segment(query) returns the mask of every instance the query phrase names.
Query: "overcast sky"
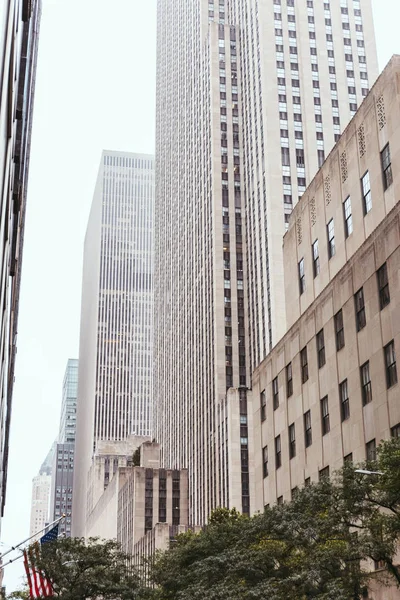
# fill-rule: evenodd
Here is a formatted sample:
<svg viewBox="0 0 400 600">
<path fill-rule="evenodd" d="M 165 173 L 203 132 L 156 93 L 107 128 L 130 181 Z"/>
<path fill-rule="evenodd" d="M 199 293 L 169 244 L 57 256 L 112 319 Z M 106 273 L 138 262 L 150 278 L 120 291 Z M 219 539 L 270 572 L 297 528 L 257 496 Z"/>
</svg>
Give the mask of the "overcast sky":
<svg viewBox="0 0 400 600">
<path fill-rule="evenodd" d="M 43 13 L 41 26 L 24 254 L 15 385 L 14 392 L 10 456 L 5 514 L 1 531 L 2 551 L 22 540 L 29 535 L 31 483 L 58 432 L 62 381 L 68 358 L 78 358 L 82 254 L 84 234 L 102 148 L 147 153 L 154 153 L 154 136 L 156 29 L 156 0 L 43 0 Z M 380 70 L 393 53 L 400 52 L 397 29 L 400 18 L 400 0 L 373 0 Z M 20 562 L 5 569 L 5 583 L 9 593 L 21 584 L 22 571 Z"/>
</svg>

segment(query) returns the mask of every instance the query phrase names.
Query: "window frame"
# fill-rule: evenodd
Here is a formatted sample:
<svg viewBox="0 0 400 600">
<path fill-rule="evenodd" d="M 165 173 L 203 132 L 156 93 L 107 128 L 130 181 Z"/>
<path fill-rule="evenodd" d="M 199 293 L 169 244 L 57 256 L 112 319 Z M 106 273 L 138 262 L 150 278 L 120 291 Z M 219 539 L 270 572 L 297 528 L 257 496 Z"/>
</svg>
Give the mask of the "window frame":
<svg viewBox="0 0 400 600">
<path fill-rule="evenodd" d="M 384 191 L 388 189 L 393 182 L 393 176 L 391 164 L 391 157 L 389 141 L 384 147 L 380 153 L 381 159 L 381 163 L 383 183 Z"/>
<path fill-rule="evenodd" d="M 384 356 L 386 377 L 387 389 L 389 389 L 397 384 L 398 380 L 397 376 L 396 355 L 395 351 L 394 340 L 391 340 L 384 348 Z M 393 360 L 389 365 L 388 362 L 389 352 L 391 352 Z"/>
<path fill-rule="evenodd" d="M 300 352 L 301 374 L 301 376 L 302 384 L 306 383 L 309 380 L 308 362 L 307 346 L 305 346 Z"/>
<path fill-rule="evenodd" d="M 372 207 L 372 198 L 370 181 L 369 170 L 367 170 L 361 178 L 361 187 L 363 203 L 363 211 L 365 216 L 371 211 Z"/>
<path fill-rule="evenodd" d="M 335 240 L 334 220 L 332 217 L 328 223 L 326 227 L 327 227 L 328 250 L 328 258 L 329 260 L 334 257 L 336 253 Z"/>
<path fill-rule="evenodd" d="M 325 345 L 324 336 L 324 330 L 323 328 L 317 333 L 316 338 L 317 356 L 318 368 L 321 369 L 326 363 Z M 323 345 L 321 347 L 319 343 L 322 338 Z M 323 357 L 323 363 L 322 360 L 322 355 Z"/>
<path fill-rule="evenodd" d="M 275 437 L 275 470 L 279 469 L 282 465 L 282 453 L 281 438 L 280 433 L 279 435 Z"/>
<path fill-rule="evenodd" d="M 366 456 L 366 462 L 368 463 L 377 461 L 376 460 L 376 439 L 374 438 L 365 444 Z M 370 456 L 371 452 L 372 449 L 372 456 Z"/>
<path fill-rule="evenodd" d="M 353 230 L 352 214 L 351 207 L 351 199 L 350 195 L 344 200 L 343 205 L 343 210 L 345 230 L 345 237 L 346 239 L 352 234 Z"/>
<path fill-rule="evenodd" d="M 341 416 L 341 422 L 347 421 L 350 417 L 350 409 L 348 389 L 348 381 L 346 377 L 339 385 L 340 410 Z"/>
<path fill-rule="evenodd" d="M 369 361 L 366 361 L 360 368 L 360 376 L 362 396 L 362 406 L 365 406 L 371 402 L 372 402 L 372 385 L 370 376 L 369 365 Z"/>
<path fill-rule="evenodd" d="M 293 394 L 293 373 L 292 362 L 289 362 L 285 369 L 286 377 L 286 392 L 287 398 L 291 397 Z"/>
<path fill-rule="evenodd" d="M 383 310 L 390 302 L 390 294 L 388 277 L 387 266 L 387 261 L 377 270 L 377 277 L 378 287 L 380 306 L 380 310 Z"/>
<path fill-rule="evenodd" d="M 262 450 L 263 466 L 263 478 L 265 479 L 268 475 L 269 474 L 268 467 L 268 445 L 264 446 Z"/>
<path fill-rule="evenodd" d="M 321 416 L 321 426 L 322 436 L 324 436 L 330 432 L 330 423 L 329 408 L 329 404 L 328 395 L 326 395 L 320 400 Z"/>
<path fill-rule="evenodd" d="M 266 419 L 266 412 L 267 402 L 266 391 L 265 389 L 261 391 L 260 396 L 260 414 L 261 422 L 264 422 Z"/>
<path fill-rule="evenodd" d="M 273 404 L 273 409 L 275 412 L 279 406 L 279 385 L 278 376 L 277 376 L 272 380 L 272 384 Z"/>
<path fill-rule="evenodd" d="M 344 324 L 343 315 L 343 311 L 341 308 L 334 316 L 334 323 L 335 335 L 336 349 L 338 353 L 345 345 Z"/>
<path fill-rule="evenodd" d="M 296 442 L 295 427 L 295 423 L 292 423 L 288 428 L 289 448 L 289 458 L 290 460 L 296 456 Z"/>
<path fill-rule="evenodd" d="M 320 261 L 319 252 L 318 237 L 312 244 L 312 248 L 313 268 L 313 273 L 314 279 L 317 277 L 320 272 Z"/>
<path fill-rule="evenodd" d="M 362 286 L 354 295 L 355 306 L 356 320 L 356 326 L 357 332 L 361 331 L 366 325 L 366 318 L 365 301 L 364 297 L 363 288 Z"/>
<path fill-rule="evenodd" d="M 303 416 L 304 424 L 305 448 L 311 447 L 312 443 L 312 426 L 311 415 L 311 411 L 309 408 L 309 410 L 305 412 Z"/>
<path fill-rule="evenodd" d="M 299 289 L 300 297 L 305 291 L 305 274 L 304 257 L 299 261 L 298 266 L 299 287 Z"/>
</svg>

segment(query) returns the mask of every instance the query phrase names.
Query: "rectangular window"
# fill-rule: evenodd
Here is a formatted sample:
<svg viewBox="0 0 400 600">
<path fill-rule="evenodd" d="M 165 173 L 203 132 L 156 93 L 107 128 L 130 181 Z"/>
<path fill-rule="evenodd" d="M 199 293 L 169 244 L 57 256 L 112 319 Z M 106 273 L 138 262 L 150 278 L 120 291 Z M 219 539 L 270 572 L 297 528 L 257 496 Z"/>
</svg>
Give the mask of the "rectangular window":
<svg viewBox="0 0 400 600">
<path fill-rule="evenodd" d="M 336 348 L 338 352 L 344 347 L 345 343 L 344 330 L 343 319 L 343 315 L 342 310 L 339 310 L 334 317 L 335 334 L 336 342 Z"/>
<path fill-rule="evenodd" d="M 279 434 L 275 439 L 275 463 L 276 469 L 280 468 L 282 463 L 281 448 L 281 439 Z"/>
<path fill-rule="evenodd" d="M 273 403 L 273 409 L 275 410 L 278 408 L 279 404 L 279 394 L 278 381 L 278 377 L 275 377 L 272 382 Z"/>
<path fill-rule="evenodd" d="M 303 384 L 309 379 L 308 366 L 307 347 L 304 347 L 301 351 L 300 355 L 301 359 L 301 366 L 302 382 Z"/>
<path fill-rule="evenodd" d="M 342 422 L 348 419 L 350 416 L 349 398 L 348 393 L 348 386 L 347 379 L 340 383 L 339 389 L 339 393 L 341 409 L 341 418 Z"/>
<path fill-rule="evenodd" d="M 391 164 L 390 148 L 388 143 L 384 148 L 381 153 L 381 159 L 383 179 L 384 191 L 392 184 L 393 180 Z"/>
<path fill-rule="evenodd" d="M 312 245 L 313 265 L 313 271 L 314 279 L 319 274 L 320 270 L 320 264 L 319 253 L 318 240 L 317 238 Z"/>
<path fill-rule="evenodd" d="M 344 202 L 343 205 L 344 218 L 345 230 L 345 236 L 346 238 L 352 233 L 353 229 L 352 217 L 351 206 L 351 200 L 349 195 Z"/>
<path fill-rule="evenodd" d="M 293 384 L 292 369 L 292 365 L 293 364 L 289 363 L 286 368 L 286 373 L 287 393 L 287 397 L 290 397 L 293 393 Z"/>
<path fill-rule="evenodd" d="M 343 461 L 344 459 L 344 463 L 352 464 L 353 462 L 353 457 L 352 453 L 348 453 L 350 454 L 345 455 Z"/>
<path fill-rule="evenodd" d="M 295 429 L 295 425 L 294 423 L 289 426 L 289 458 L 291 459 L 295 457 L 296 455 L 296 448 Z"/>
<path fill-rule="evenodd" d="M 388 264 L 384 263 L 377 272 L 378 286 L 379 291 L 380 307 L 381 310 L 387 306 L 390 302 L 390 298 L 388 278 L 387 269 L 387 265 Z"/>
<path fill-rule="evenodd" d="M 263 390 L 260 395 L 260 401 L 261 417 L 261 421 L 265 421 L 266 419 L 266 392 L 267 391 Z"/>
<path fill-rule="evenodd" d="M 397 383 L 397 379 L 396 358 L 395 352 L 394 341 L 392 340 L 389 344 L 385 346 L 384 351 L 386 372 L 387 388 L 391 387 Z"/>
<path fill-rule="evenodd" d="M 320 470 L 319 471 L 319 481 L 323 480 L 324 479 L 328 479 L 330 475 L 330 473 L 329 466 L 328 466 Z"/>
<path fill-rule="evenodd" d="M 268 475 L 268 448 L 266 445 L 263 449 L 263 476 L 265 479 Z"/>
<path fill-rule="evenodd" d="M 324 335 L 324 331 L 322 328 L 317 334 L 316 338 L 317 346 L 317 350 L 318 368 L 320 368 L 325 365 L 326 360 L 325 357 L 325 350 Z"/>
<path fill-rule="evenodd" d="M 320 402 L 321 406 L 321 414 L 322 430 L 322 434 L 323 436 L 330 432 L 330 428 L 329 407 L 328 400 L 328 396 L 323 397 Z"/>
<path fill-rule="evenodd" d="M 363 204 L 364 214 L 365 215 L 371 210 L 372 206 L 372 201 L 370 183 L 369 171 L 367 171 L 361 179 L 362 189 Z"/>
<path fill-rule="evenodd" d="M 334 222 L 332 218 L 327 225 L 328 248 L 328 258 L 331 259 L 335 254 L 335 239 L 334 226 Z"/>
<path fill-rule="evenodd" d="M 375 439 L 374 439 L 367 443 L 366 444 L 366 458 L 367 462 L 374 461 L 376 460 L 376 443 Z"/>
<path fill-rule="evenodd" d="M 311 412 L 309 409 L 304 415 L 304 420 L 305 442 L 305 446 L 306 448 L 312 445 L 312 433 L 311 416 Z"/>
<path fill-rule="evenodd" d="M 400 437 L 400 423 L 391 428 L 391 436 L 394 437 Z"/>
<path fill-rule="evenodd" d="M 362 392 L 362 405 L 364 406 L 372 401 L 372 389 L 370 377 L 369 367 L 369 363 L 368 361 L 360 367 L 360 373 Z"/>
<path fill-rule="evenodd" d="M 305 281 L 304 262 L 304 258 L 302 258 L 298 264 L 299 285 L 299 291 L 301 296 L 304 293 L 305 289 Z"/>
<path fill-rule="evenodd" d="M 355 299 L 356 321 L 356 326 L 357 332 L 361 330 L 365 327 L 366 323 L 365 303 L 364 300 L 363 288 L 360 288 L 356 293 L 354 297 Z"/>
</svg>

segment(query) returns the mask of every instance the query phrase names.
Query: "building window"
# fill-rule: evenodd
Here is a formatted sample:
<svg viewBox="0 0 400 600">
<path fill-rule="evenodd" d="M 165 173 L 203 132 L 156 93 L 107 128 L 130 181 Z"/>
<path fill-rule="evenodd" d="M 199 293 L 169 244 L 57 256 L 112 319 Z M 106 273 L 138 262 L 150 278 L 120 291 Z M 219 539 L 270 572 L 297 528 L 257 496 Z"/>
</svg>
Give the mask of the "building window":
<svg viewBox="0 0 400 600">
<path fill-rule="evenodd" d="M 261 417 L 261 421 L 265 421 L 266 417 L 266 392 L 267 391 L 263 390 L 260 395 L 260 401 Z"/>
<path fill-rule="evenodd" d="M 387 306 L 390 302 L 390 298 L 388 278 L 387 269 L 387 265 L 388 264 L 384 263 L 377 272 L 378 286 L 379 290 L 380 308 L 381 310 Z"/>
<path fill-rule="evenodd" d="M 347 379 L 340 383 L 339 392 L 341 408 L 341 418 L 342 422 L 348 419 L 350 416 L 349 398 L 348 393 L 348 385 Z"/>
<path fill-rule="evenodd" d="M 289 363 L 286 368 L 286 371 L 287 397 L 290 397 L 293 393 L 293 386 L 292 367 L 292 363 Z"/>
<path fill-rule="evenodd" d="M 384 191 L 392 184 L 393 180 L 391 164 L 390 148 L 388 143 L 384 148 L 381 153 L 381 160 L 383 177 Z"/>
<path fill-rule="evenodd" d="M 347 238 L 353 231 L 352 217 L 351 206 L 351 200 L 349 195 L 344 202 L 343 205 L 344 218 L 345 226 L 345 237 Z"/>
<path fill-rule="evenodd" d="M 318 332 L 316 337 L 317 349 L 317 353 L 318 367 L 319 369 L 324 366 L 326 361 L 325 356 L 325 352 L 324 333 L 323 329 Z"/>
<path fill-rule="evenodd" d="M 361 180 L 362 188 L 363 203 L 364 215 L 365 215 L 371 210 L 372 206 L 372 199 L 371 195 L 370 182 L 369 171 L 367 171 Z"/>
<path fill-rule="evenodd" d="M 268 448 L 266 445 L 263 449 L 263 476 L 265 479 L 268 475 Z"/>
<path fill-rule="evenodd" d="M 328 396 L 323 397 L 320 402 L 321 406 L 321 414 L 322 430 L 322 434 L 323 436 L 329 433 L 330 429 L 329 408 L 328 400 Z"/>
<path fill-rule="evenodd" d="M 298 264 L 299 285 L 299 291 L 301 296 L 304 293 L 305 289 L 305 281 L 304 262 L 304 258 L 302 258 Z"/>
<path fill-rule="evenodd" d="M 275 410 L 278 408 L 279 404 L 279 394 L 278 381 L 278 377 L 275 377 L 272 382 L 273 403 L 273 409 Z"/>
<path fill-rule="evenodd" d="M 389 344 L 385 346 L 384 350 L 386 371 L 387 388 L 391 387 L 397 383 L 397 377 L 396 360 L 394 343 L 393 339 Z"/>
<path fill-rule="evenodd" d="M 353 462 L 353 457 L 352 453 L 348 453 L 350 454 L 345 455 L 343 461 L 344 459 L 344 463 L 352 464 Z"/>
<path fill-rule="evenodd" d="M 374 439 L 367 443 L 366 444 L 366 458 L 367 462 L 375 461 L 376 459 L 376 443 L 375 439 Z"/>
<path fill-rule="evenodd" d="M 313 265 L 313 271 L 314 279 L 319 274 L 320 270 L 320 264 L 319 253 L 318 240 L 317 238 L 312 245 Z"/>
<path fill-rule="evenodd" d="M 281 448 L 281 439 L 279 434 L 275 439 L 275 463 L 276 469 L 280 468 L 282 463 Z"/>
<path fill-rule="evenodd" d="M 328 258 L 331 259 L 335 254 L 335 241 L 334 226 L 334 222 L 332 218 L 327 225 L 328 248 Z"/>
<path fill-rule="evenodd" d="M 334 319 L 335 332 L 336 344 L 336 348 L 338 352 L 344 347 L 345 343 L 343 317 L 342 309 L 335 314 Z"/>
<path fill-rule="evenodd" d="M 289 426 L 289 458 L 291 459 L 295 457 L 296 455 L 296 448 L 295 429 L 295 425 L 294 423 Z"/>
<path fill-rule="evenodd" d="M 362 402 L 363 406 L 364 406 L 372 401 L 372 390 L 370 376 L 369 367 L 369 363 L 368 361 L 360 367 L 360 372 L 362 391 Z"/>
<path fill-rule="evenodd" d="M 278 497 L 277 500 L 277 505 L 283 505 L 284 501 L 283 500 L 283 495 L 282 495 Z"/>
<path fill-rule="evenodd" d="M 301 351 L 300 355 L 301 361 L 301 368 L 302 382 L 303 384 L 309 379 L 308 366 L 307 347 L 304 347 Z"/>
<path fill-rule="evenodd" d="M 319 481 L 321 481 L 324 479 L 329 479 L 330 473 L 329 466 L 328 466 L 320 470 L 319 471 Z"/>
<path fill-rule="evenodd" d="M 356 321 L 356 326 L 357 332 L 361 330 L 365 327 L 366 323 L 365 303 L 364 300 L 363 288 L 360 288 L 356 293 L 354 297 L 355 299 Z"/>
<path fill-rule="evenodd" d="M 391 428 L 391 436 L 394 437 L 400 437 L 400 423 Z"/>
<path fill-rule="evenodd" d="M 305 446 L 306 448 L 312 445 L 312 433 L 311 416 L 311 412 L 309 409 L 304 415 L 304 420 L 305 442 Z"/>
</svg>

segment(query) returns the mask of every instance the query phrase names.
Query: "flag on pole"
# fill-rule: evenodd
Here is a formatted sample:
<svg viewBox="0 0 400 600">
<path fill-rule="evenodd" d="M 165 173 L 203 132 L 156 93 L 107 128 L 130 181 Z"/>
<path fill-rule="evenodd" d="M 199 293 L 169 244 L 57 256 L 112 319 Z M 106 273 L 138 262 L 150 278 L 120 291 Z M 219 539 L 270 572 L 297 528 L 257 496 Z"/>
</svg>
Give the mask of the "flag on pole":
<svg viewBox="0 0 400 600">
<path fill-rule="evenodd" d="M 57 539 L 58 535 L 58 531 L 59 523 L 41 538 L 40 539 L 40 544 L 37 542 L 30 546 L 23 551 L 25 570 L 28 582 L 30 597 L 33 600 L 40 598 L 46 598 L 53 597 L 54 593 L 51 581 L 44 572 L 37 568 L 40 556 L 40 549 L 41 545 Z"/>
</svg>

